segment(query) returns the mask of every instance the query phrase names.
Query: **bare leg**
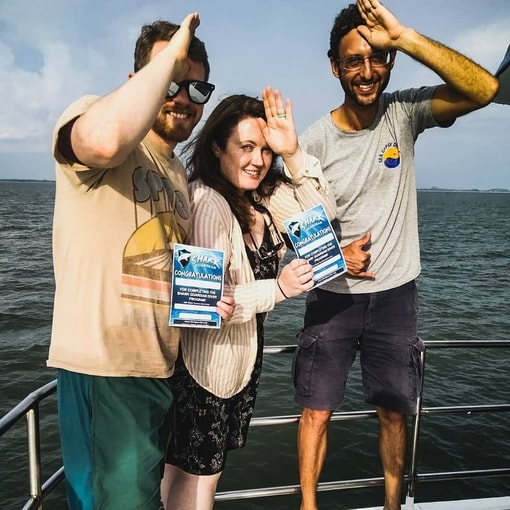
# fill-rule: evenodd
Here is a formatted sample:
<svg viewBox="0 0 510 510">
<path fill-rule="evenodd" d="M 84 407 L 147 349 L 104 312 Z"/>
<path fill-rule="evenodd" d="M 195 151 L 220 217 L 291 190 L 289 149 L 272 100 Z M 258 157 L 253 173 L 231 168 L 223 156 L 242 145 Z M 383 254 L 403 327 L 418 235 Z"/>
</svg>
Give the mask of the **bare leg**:
<svg viewBox="0 0 510 510">
<path fill-rule="evenodd" d="M 384 510 L 401 510 L 401 493 L 404 471 L 405 457 L 407 437 L 407 425 L 406 416 L 396 412 L 377 407 L 377 411 L 379 419 L 379 452 L 383 469 L 385 481 L 385 499 Z"/>
<path fill-rule="evenodd" d="M 213 475 L 195 475 L 187 473 L 179 468 L 170 464 L 165 464 L 165 471 L 161 486 L 161 496 L 165 510 L 210 510 L 213 508 L 215 492 L 221 472 Z"/>
<path fill-rule="evenodd" d="M 304 408 L 299 422 L 298 431 L 298 454 L 300 481 L 302 495 L 301 510 L 318 510 L 316 494 L 318 482 L 325 458 L 327 449 L 327 430 L 332 411 L 320 411 Z"/>
</svg>

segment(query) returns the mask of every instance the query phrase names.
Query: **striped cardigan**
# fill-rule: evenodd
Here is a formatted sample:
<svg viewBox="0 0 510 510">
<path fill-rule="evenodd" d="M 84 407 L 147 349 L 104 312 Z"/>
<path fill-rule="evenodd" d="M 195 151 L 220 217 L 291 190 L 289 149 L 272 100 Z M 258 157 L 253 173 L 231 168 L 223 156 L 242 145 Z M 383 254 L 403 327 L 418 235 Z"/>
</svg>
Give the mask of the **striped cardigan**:
<svg viewBox="0 0 510 510">
<path fill-rule="evenodd" d="M 236 394 L 246 386 L 253 370 L 257 351 L 257 341 L 256 314 L 274 309 L 276 289 L 275 279 L 255 280 L 246 252 L 242 231 L 227 202 L 219 193 L 197 180 L 189 184 L 192 209 L 192 229 L 187 244 L 221 250 L 225 253 L 224 293 L 234 295 L 235 309 L 230 321 L 222 321 L 221 329 L 183 328 L 181 332 L 181 346 L 184 362 L 192 377 L 204 388 L 220 398 L 227 398 Z M 323 176 L 318 159 L 306 155 L 304 168 L 293 178 L 291 184 L 282 183 L 264 203 L 271 213 L 277 229 L 284 232 L 283 220 L 322 202 L 330 219 L 335 217 L 336 205 Z M 286 251 L 284 247 L 279 254 L 281 259 Z"/>
</svg>

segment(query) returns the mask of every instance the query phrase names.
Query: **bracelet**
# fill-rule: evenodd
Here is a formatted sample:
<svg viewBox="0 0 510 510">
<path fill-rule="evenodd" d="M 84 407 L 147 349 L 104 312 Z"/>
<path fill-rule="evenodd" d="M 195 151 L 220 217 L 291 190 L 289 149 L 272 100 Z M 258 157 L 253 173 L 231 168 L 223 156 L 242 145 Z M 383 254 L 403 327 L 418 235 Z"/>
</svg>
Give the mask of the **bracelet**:
<svg viewBox="0 0 510 510">
<path fill-rule="evenodd" d="M 278 279 L 276 279 L 276 282 L 279 289 L 281 293 L 284 297 L 286 299 L 288 299 L 288 297 L 283 290 L 280 284 Z"/>
</svg>

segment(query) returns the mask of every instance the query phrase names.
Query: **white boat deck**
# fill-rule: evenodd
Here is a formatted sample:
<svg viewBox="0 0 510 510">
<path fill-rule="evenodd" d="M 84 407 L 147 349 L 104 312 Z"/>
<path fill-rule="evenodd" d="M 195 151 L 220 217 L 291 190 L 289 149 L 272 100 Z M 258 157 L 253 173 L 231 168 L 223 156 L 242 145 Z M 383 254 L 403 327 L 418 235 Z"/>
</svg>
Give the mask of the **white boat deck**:
<svg viewBox="0 0 510 510">
<path fill-rule="evenodd" d="M 402 505 L 401 510 L 510 510 L 510 496 L 506 497 L 489 498 L 477 499 L 437 502 L 417 503 L 408 502 L 404 505 Z M 352 510 L 383 510 L 382 506 L 375 507 L 354 509 Z"/>
</svg>

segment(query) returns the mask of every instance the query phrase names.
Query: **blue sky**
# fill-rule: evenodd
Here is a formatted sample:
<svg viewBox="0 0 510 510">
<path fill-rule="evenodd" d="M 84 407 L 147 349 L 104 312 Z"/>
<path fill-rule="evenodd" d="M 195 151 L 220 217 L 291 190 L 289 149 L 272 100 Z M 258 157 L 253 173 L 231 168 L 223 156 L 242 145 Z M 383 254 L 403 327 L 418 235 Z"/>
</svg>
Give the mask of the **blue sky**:
<svg viewBox="0 0 510 510">
<path fill-rule="evenodd" d="M 280 88 L 284 96 L 292 98 L 296 123 L 299 132 L 318 117 L 338 106 L 343 101 L 343 92 L 331 73 L 326 55 L 331 25 L 337 12 L 349 2 L 326 0 L 124 0 L 0 0 L 0 166 L 0 178 L 53 179 L 54 171 L 50 151 L 51 134 L 55 121 L 68 103 L 85 93 L 104 94 L 122 84 L 131 70 L 134 44 L 142 24 L 158 19 L 180 22 L 188 12 L 199 11 L 202 22 L 196 34 L 206 42 L 212 69 L 210 80 L 218 87 L 203 117 L 227 94 L 242 92 L 258 96 L 266 85 Z M 508 161 L 510 122 L 510 106 L 493 104 L 486 108 L 459 119 L 451 129 L 431 129 L 418 139 L 416 150 L 418 187 L 480 188 L 510 188 L 510 171 Z M 384 3 L 405 24 L 464 53 L 492 72 L 496 72 L 510 42 L 510 0 L 388 0 Z M 399 53 L 388 90 L 439 83 L 439 79 L 427 69 Z"/>
</svg>

